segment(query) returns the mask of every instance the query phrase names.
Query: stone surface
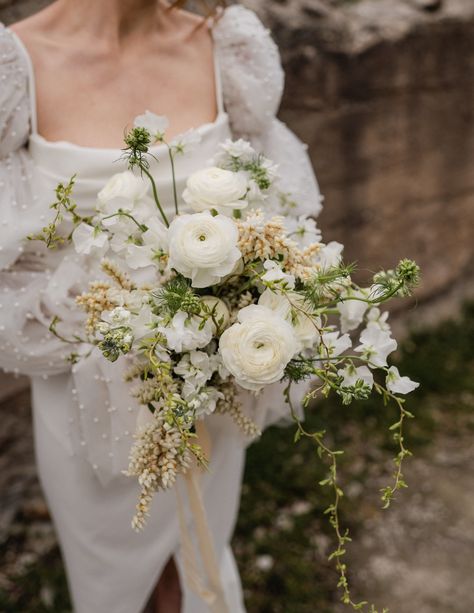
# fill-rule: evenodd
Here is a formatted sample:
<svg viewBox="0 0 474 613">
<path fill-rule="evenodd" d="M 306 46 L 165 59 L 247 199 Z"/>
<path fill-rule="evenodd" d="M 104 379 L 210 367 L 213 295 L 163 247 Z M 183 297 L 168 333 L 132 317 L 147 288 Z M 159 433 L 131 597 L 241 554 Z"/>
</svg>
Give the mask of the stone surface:
<svg viewBox="0 0 474 613">
<path fill-rule="evenodd" d="M 280 46 L 287 75 L 282 117 L 308 144 L 325 199 L 321 223 L 326 240 L 335 239 L 345 244 L 347 261 L 358 261 L 363 276 L 380 266 L 391 267 L 401 257 L 413 257 L 421 265 L 424 277 L 422 286 L 417 293 L 417 311 L 407 310 L 408 319 L 433 322 L 455 310 L 464 297 L 474 293 L 474 242 L 470 236 L 474 221 L 474 6 L 471 0 L 445 0 L 436 12 L 427 12 L 411 1 L 371 0 L 343 4 L 336 8 L 330 2 L 319 0 L 295 0 L 288 2 L 249 0 L 248 4 L 258 11 L 271 28 Z"/>
</svg>

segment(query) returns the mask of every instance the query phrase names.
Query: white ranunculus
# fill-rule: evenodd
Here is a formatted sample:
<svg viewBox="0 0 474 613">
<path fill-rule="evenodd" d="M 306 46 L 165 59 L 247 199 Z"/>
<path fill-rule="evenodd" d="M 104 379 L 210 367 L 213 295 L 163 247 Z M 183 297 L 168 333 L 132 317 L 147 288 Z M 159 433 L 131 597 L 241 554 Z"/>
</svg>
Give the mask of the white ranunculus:
<svg viewBox="0 0 474 613">
<path fill-rule="evenodd" d="M 190 351 L 196 349 L 205 347 L 211 341 L 213 334 L 213 327 L 212 322 L 207 321 L 201 330 L 200 327 L 202 320 L 194 316 L 190 317 L 186 312 L 178 311 L 167 326 L 161 326 L 157 329 L 163 333 L 167 340 L 167 346 L 172 350 L 176 352 Z"/>
<path fill-rule="evenodd" d="M 277 313 L 293 326 L 295 336 L 298 342 L 298 350 L 312 347 L 318 338 L 319 334 L 318 329 L 321 325 L 320 319 L 312 317 L 308 311 L 308 306 L 301 295 L 295 292 L 288 292 L 284 294 L 267 288 L 261 295 L 259 299 L 258 304 L 266 307 Z"/>
<path fill-rule="evenodd" d="M 160 116 L 148 110 L 146 110 L 144 114 L 137 116 L 134 121 L 134 127 L 138 127 L 146 129 L 150 134 L 153 137 L 157 140 L 161 140 L 163 137 L 169 125 L 169 120 L 164 116 Z"/>
<path fill-rule="evenodd" d="M 232 271 L 241 257 L 237 244 L 239 236 L 236 224 L 230 219 L 222 215 L 213 216 L 207 211 L 200 213 L 177 216 L 172 222 L 168 230 L 169 242 L 169 265 L 187 278 L 191 278 L 193 287 L 201 288 L 210 286 L 217 283 Z"/>
<path fill-rule="evenodd" d="M 211 167 L 203 169 L 191 174 L 187 181 L 186 188 L 183 193 L 183 199 L 194 211 L 199 212 L 214 209 L 221 213 L 239 209 L 244 209 L 249 204 L 244 198 L 247 192 L 248 184 L 247 180 L 244 174 L 234 172 L 217 167 Z"/>
<path fill-rule="evenodd" d="M 269 384 L 279 381 L 283 376 L 285 367 L 297 351 L 298 346 L 292 326 L 278 314 L 261 305 L 251 305 L 240 310 L 238 316 L 238 322 L 229 327 L 222 335 L 220 339 L 219 349 L 224 365 L 235 378 L 237 383 L 242 387 L 249 390 L 257 391 Z"/>
<path fill-rule="evenodd" d="M 148 189 L 148 183 L 142 178 L 133 174 L 131 171 L 125 171 L 112 176 L 97 196 L 97 210 L 105 215 L 110 215 L 116 213 L 120 208 L 128 212 L 132 211 L 137 202 L 141 201 L 146 197 Z M 114 218 L 112 223 L 116 223 L 118 219 Z"/>
<path fill-rule="evenodd" d="M 400 375 L 397 367 L 391 366 L 388 371 L 387 375 L 386 380 L 387 389 L 393 393 L 406 394 L 411 392 L 415 389 L 419 387 L 419 383 L 412 380 L 409 377 Z"/>
<path fill-rule="evenodd" d="M 80 223 L 75 229 L 72 235 L 72 240 L 75 250 L 78 254 L 87 255 L 91 254 L 91 253 L 103 255 L 107 249 L 108 239 L 107 233 L 103 232 L 98 228 L 89 225 L 85 223 Z"/>
<path fill-rule="evenodd" d="M 221 329 L 225 328 L 228 324 L 230 320 L 230 313 L 228 308 L 224 301 L 214 296 L 211 295 L 201 296 L 201 300 L 211 312 L 213 316 L 218 323 L 221 319 L 220 327 Z"/>
</svg>

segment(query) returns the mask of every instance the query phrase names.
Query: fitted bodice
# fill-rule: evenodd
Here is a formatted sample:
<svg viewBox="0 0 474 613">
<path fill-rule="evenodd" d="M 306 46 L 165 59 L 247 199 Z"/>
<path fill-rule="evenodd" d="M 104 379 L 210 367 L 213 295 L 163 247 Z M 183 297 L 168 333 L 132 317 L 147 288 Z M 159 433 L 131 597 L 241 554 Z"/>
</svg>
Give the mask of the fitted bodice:
<svg viewBox="0 0 474 613">
<path fill-rule="evenodd" d="M 119 149 L 106 149 L 83 147 L 64 141 L 50 142 L 36 133 L 30 135 L 29 149 L 38 177 L 42 197 L 49 195 L 52 203 L 55 188 L 59 182 L 66 182 L 75 174 L 74 198 L 81 214 L 90 214 L 94 211 L 97 194 L 113 174 L 126 170 L 127 166 L 126 160 L 121 159 L 123 152 Z M 214 122 L 203 125 L 193 130 L 200 138 L 199 143 L 186 146 L 183 154 L 176 154 L 175 163 L 176 185 L 179 199 L 190 174 L 206 165 L 216 152 L 219 145 L 231 136 L 227 114 L 221 110 Z M 155 180 L 160 200 L 166 213 L 172 217 L 174 210 L 173 189 L 171 165 L 167 148 L 164 144 L 150 148 L 150 170 Z M 180 206 L 180 211 L 184 210 L 184 206 Z"/>
</svg>

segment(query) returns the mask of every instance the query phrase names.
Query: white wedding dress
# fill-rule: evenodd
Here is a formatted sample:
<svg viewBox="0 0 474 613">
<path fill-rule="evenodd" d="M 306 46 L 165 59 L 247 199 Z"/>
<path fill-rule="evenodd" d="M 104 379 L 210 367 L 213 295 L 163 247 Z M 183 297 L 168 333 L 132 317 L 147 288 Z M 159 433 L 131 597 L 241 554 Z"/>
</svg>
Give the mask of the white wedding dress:
<svg viewBox="0 0 474 613">
<path fill-rule="evenodd" d="M 12 31 L 0 26 L 0 366 L 6 371 L 31 376 L 35 440 L 39 475 L 57 529 L 76 613 L 140 613 L 166 561 L 174 554 L 182 575 L 176 494 L 172 491 L 156 495 L 146 529 L 137 534 L 130 527 L 138 492 L 136 481 L 121 474 L 126 465 L 137 413 L 119 370 L 94 353 L 73 368 L 64 360 L 69 349 L 47 331 L 53 315 L 59 315 L 65 336 L 73 330 L 78 318 L 73 296 L 85 285 L 88 262 L 77 258 L 70 247 L 48 252 L 38 243 L 24 242 L 25 235 L 38 230 L 49 220 L 56 184 L 78 174 L 74 195 L 81 213 L 93 212 L 96 195 L 111 175 L 124 169 L 119 150 L 82 147 L 68 142 L 48 142 L 36 132 L 34 73 L 27 51 Z M 238 6 L 229 7 L 213 27 L 219 112 L 215 122 L 196 128 L 201 137 L 200 145 L 177 161 L 178 187 L 182 188 L 187 176 L 211 158 L 218 144 L 229 137 L 245 137 L 280 165 L 284 188 L 300 205 L 295 214 L 320 212 L 320 196 L 304 146 L 275 116 L 283 88 L 283 75 L 277 50 L 269 34 L 252 11 Z M 244 612 L 239 576 L 229 545 L 238 508 L 246 441 L 228 416 L 216 415 L 206 421 L 213 442 L 210 469 L 202 478 L 202 491 L 220 565 L 225 595 L 231 613 Z M 245 407 L 262 427 L 279 419 L 286 412 L 279 386 L 258 397 L 245 395 Z M 161 197 L 170 215 L 172 211 L 170 170 L 165 152 L 160 145 L 153 150 L 160 161 L 153 169 Z M 208 607 L 184 585 L 184 613 L 205 613 Z"/>
</svg>

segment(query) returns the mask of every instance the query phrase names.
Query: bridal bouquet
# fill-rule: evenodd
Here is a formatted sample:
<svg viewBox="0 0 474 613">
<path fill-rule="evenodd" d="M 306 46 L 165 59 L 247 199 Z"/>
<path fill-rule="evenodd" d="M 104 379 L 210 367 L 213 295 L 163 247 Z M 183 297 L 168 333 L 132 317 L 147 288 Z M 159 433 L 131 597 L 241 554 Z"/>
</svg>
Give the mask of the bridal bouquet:
<svg viewBox="0 0 474 613">
<path fill-rule="evenodd" d="M 304 407 L 320 395 L 336 394 L 344 405 L 379 393 L 384 402 L 393 399 L 400 408 L 400 420 L 391 427 L 399 447 L 393 483 L 382 491 L 387 507 L 396 490 L 404 486 L 401 464 L 409 451 L 404 447 L 402 429 L 405 417 L 412 417 L 403 406 L 403 396 L 418 386 L 386 361 L 397 346 L 380 305 L 395 296 L 408 296 L 418 280 L 419 270 L 414 262 L 402 259 L 394 269 L 376 273 L 365 288 L 352 281 L 353 266 L 342 264 L 340 243 L 324 244 L 314 219 L 281 215 L 292 204 L 288 195 L 279 191 L 278 168 L 243 140 L 224 142 L 214 159 L 189 177 L 182 195 L 177 193 L 174 168 L 189 147 L 196 145 L 189 136 L 168 143 L 165 137 L 166 120 L 147 112 L 139 117 L 125 139 L 124 155 L 129 169 L 112 177 L 99 193 L 94 217 L 78 216 L 72 197 L 74 181 L 58 186 L 55 219 L 35 237 L 53 246 L 64 240 L 59 231 L 67 217 L 72 223 L 69 238 L 79 254 L 98 256 L 104 274 L 91 282 L 88 291 L 77 297 L 77 305 L 88 314 L 83 335 L 112 363 L 124 355 L 134 359 L 126 375 L 131 393 L 142 406 L 127 474 L 137 478 L 142 490 L 133 524 L 136 529 L 143 527 L 154 492 L 174 486 L 178 474 L 186 472 L 195 461 L 205 467 L 207 459 L 196 434 L 196 423 L 217 413 L 227 413 L 247 436 L 256 437 L 260 431 L 242 409 L 239 398 L 243 390 L 256 394 L 269 385 L 284 381 L 284 399 L 296 424 L 296 440 L 304 435 L 314 440 L 321 458 L 329 461 L 329 475 L 321 484 L 334 489 L 334 502 L 327 511 L 337 535 L 338 546 L 334 553 L 345 603 L 362 608 L 351 600 L 342 558 L 348 537 L 339 526 L 338 505 L 342 492 L 337 481 L 336 461 L 339 453 L 326 446 L 324 432 L 307 432 L 292 401 L 291 387 L 308 378 L 308 391 L 301 400 Z M 168 219 L 149 166 L 153 158 L 149 148 L 157 142 L 167 147 L 173 176 L 174 219 Z M 58 335 L 56 320 L 50 329 Z"/>
</svg>

